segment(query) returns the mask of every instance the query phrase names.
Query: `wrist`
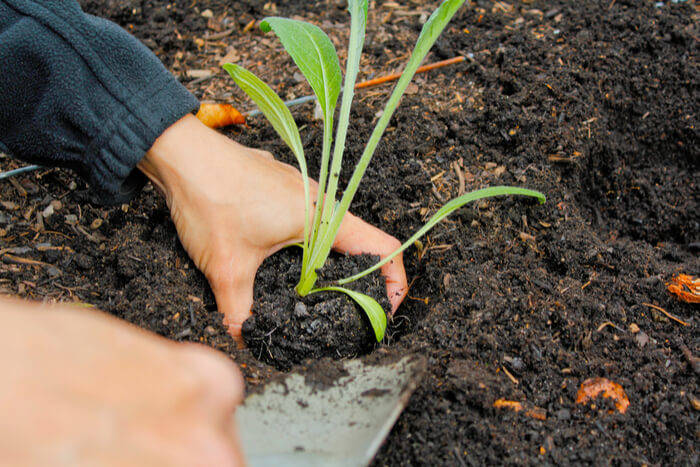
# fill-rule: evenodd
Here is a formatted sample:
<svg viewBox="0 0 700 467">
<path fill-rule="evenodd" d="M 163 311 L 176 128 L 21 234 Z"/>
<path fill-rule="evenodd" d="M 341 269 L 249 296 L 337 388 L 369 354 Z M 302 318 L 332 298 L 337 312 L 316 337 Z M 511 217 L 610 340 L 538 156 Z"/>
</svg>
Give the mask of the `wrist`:
<svg viewBox="0 0 700 467">
<path fill-rule="evenodd" d="M 201 170 L 205 170 L 206 160 L 211 153 L 212 138 L 221 137 L 217 133 L 205 126 L 193 115 L 188 114 L 166 129 L 156 140 L 137 166 L 165 196 L 169 204 L 173 198 L 185 187 L 192 182 L 189 178 L 196 177 Z"/>
</svg>

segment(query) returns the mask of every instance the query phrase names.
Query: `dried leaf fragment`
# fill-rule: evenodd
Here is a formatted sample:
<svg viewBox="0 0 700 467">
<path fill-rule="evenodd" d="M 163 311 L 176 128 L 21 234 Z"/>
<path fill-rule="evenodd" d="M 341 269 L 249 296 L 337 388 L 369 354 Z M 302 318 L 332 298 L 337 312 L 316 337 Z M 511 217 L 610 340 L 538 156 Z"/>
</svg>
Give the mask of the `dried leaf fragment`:
<svg viewBox="0 0 700 467">
<path fill-rule="evenodd" d="M 196 115 L 198 119 L 208 127 L 216 129 L 235 124 L 245 124 L 245 117 L 235 108 L 228 104 L 202 103 L 199 110 Z"/>
<path fill-rule="evenodd" d="M 620 384 L 611 381 L 605 378 L 599 377 L 586 379 L 581 385 L 577 394 L 576 403 L 583 404 L 590 400 L 594 399 L 602 394 L 603 397 L 614 399 L 617 410 L 621 413 L 625 413 L 630 403 L 628 398 L 624 390 Z"/>
<path fill-rule="evenodd" d="M 689 303 L 700 303 L 700 278 L 684 274 L 679 274 L 674 277 L 666 284 L 669 292 L 677 297 L 682 301 Z"/>
</svg>

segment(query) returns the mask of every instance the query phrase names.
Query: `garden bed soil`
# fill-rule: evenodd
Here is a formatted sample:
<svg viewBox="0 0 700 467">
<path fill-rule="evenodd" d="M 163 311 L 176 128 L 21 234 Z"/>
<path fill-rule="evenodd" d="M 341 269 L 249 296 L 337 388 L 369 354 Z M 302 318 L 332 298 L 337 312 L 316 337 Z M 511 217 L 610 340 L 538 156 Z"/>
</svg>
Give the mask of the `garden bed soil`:
<svg viewBox="0 0 700 467">
<path fill-rule="evenodd" d="M 367 359 L 374 362 L 414 353 L 426 357 L 429 370 L 376 458 L 376 465 L 517 463 L 698 464 L 700 386 L 690 358 L 700 355 L 697 306 L 681 302 L 667 293 L 665 283 L 676 273 L 700 274 L 698 83 L 698 13 L 692 2 L 607 0 L 576 2 L 471 2 L 462 9 L 429 56 L 429 62 L 464 54 L 466 62 L 419 76 L 411 86 L 374 158 L 352 208 L 355 213 L 402 240 L 409 237 L 445 201 L 464 190 L 505 184 L 542 190 L 549 199 L 543 207 L 522 198 L 493 199 L 468 206 L 434 229 L 419 248 L 410 248 L 404 255 L 411 291 L 389 325 L 385 342 L 375 347 L 368 331 Z M 280 321 L 265 352 L 237 349 L 222 324 L 210 288 L 180 246 L 163 200 L 150 186 L 128 205 L 107 208 L 89 204 L 86 186 L 66 170 L 48 169 L 0 183 L 0 286 L 2 292 L 40 300 L 74 301 L 94 306 L 174 340 L 201 342 L 230 355 L 242 368 L 250 391 L 291 367 L 293 359 L 274 358 L 284 338 L 305 325 L 294 316 Z M 348 20 L 343 1 L 111 1 L 83 0 L 86 11 L 112 19 L 143 40 L 199 99 L 232 102 L 243 110 L 252 107 L 219 68 L 221 61 L 237 62 L 262 76 L 287 100 L 310 92 L 274 37 L 245 26 L 267 15 L 296 16 L 315 22 L 329 32 L 344 62 Z M 400 70 L 426 16 L 438 2 L 372 2 L 360 80 Z M 347 165 L 340 178 L 346 182 L 392 86 L 358 91 L 348 141 Z M 231 127 L 225 133 L 244 144 L 265 149 L 291 164 L 293 158 L 262 118 L 252 118 L 247 127 Z M 590 377 L 605 377 L 623 386 L 631 404 L 625 414 L 619 413 L 610 399 L 575 404 L 579 384 Z M 322 128 L 309 105 L 294 108 L 313 173 L 317 173 Z M 295 258 L 293 250 L 266 263 L 257 277 L 286 275 Z M 335 365 L 327 358 L 305 360 L 291 370 L 323 375 Z M 493 408 L 498 398 L 521 402 L 525 411 Z M 0 161 L 3 171 L 22 164 L 6 157 Z M 256 307 L 265 306 L 258 286 Z"/>
<path fill-rule="evenodd" d="M 367 316 L 347 295 L 336 292 L 321 292 L 299 297 L 294 288 L 298 283 L 301 272 L 301 252 L 288 249 L 267 259 L 259 270 L 255 280 L 254 303 L 251 317 L 243 323 L 242 332 L 247 348 L 259 359 L 280 369 L 290 370 L 293 364 L 298 364 L 309 358 L 350 358 L 366 354 L 375 347 L 376 338 Z M 351 276 L 369 268 L 379 261 L 379 257 L 369 255 L 351 256 L 332 255 L 319 273 L 318 287 Z M 344 287 L 375 297 L 387 314 L 392 309 L 386 293 L 385 280 L 377 273 L 372 273 Z"/>
</svg>

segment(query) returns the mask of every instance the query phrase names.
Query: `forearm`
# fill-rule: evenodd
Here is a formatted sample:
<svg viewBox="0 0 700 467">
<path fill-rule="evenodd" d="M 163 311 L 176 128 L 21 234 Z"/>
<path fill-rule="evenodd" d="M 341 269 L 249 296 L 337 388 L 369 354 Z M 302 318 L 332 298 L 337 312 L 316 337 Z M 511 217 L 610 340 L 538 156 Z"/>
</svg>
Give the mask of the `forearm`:
<svg viewBox="0 0 700 467">
<path fill-rule="evenodd" d="M 136 165 L 160 134 L 181 117 L 197 108 L 197 100 L 180 85 L 149 50 L 115 24 L 83 13 L 75 1 L 46 1 L 0 0 L 0 59 L 5 71 L 0 77 L 0 140 L 13 156 L 37 163 L 69 167 L 77 170 L 95 189 L 104 201 L 123 201 L 132 192 Z"/>
</svg>

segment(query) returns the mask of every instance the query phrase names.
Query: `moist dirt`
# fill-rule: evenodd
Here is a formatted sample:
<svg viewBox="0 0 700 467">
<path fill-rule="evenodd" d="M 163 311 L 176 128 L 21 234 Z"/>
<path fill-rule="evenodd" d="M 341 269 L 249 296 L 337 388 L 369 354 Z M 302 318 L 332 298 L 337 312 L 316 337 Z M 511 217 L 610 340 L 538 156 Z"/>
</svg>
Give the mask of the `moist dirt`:
<svg viewBox="0 0 700 467">
<path fill-rule="evenodd" d="M 128 205 L 107 208 L 89 204 L 86 186 L 65 170 L 47 169 L 0 183 L 0 288 L 5 293 L 46 301 L 72 301 L 99 308 L 171 339 L 204 343 L 231 356 L 241 367 L 251 391 L 292 368 L 322 382 L 334 377 L 338 359 L 359 355 L 375 363 L 412 353 L 426 357 L 429 370 L 374 461 L 376 465 L 583 464 L 698 464 L 700 388 L 691 360 L 700 354 L 698 305 L 681 302 L 667 292 L 665 283 L 676 273 L 700 274 L 699 155 L 698 12 L 693 2 L 605 0 L 601 1 L 467 2 L 426 59 L 431 62 L 463 54 L 465 62 L 418 76 L 396 113 L 351 207 L 354 213 L 400 239 L 409 238 L 442 203 L 462 192 L 493 185 L 518 185 L 542 191 L 549 197 L 544 206 L 522 198 L 490 199 L 463 208 L 404 254 L 411 290 L 389 325 L 384 342 L 376 344 L 365 319 L 346 299 L 335 295 L 300 301 L 291 293 L 300 259 L 292 248 L 272 258 L 259 270 L 253 321 L 245 325 L 249 349 L 239 350 L 227 334 L 210 289 L 180 245 L 162 199 L 150 185 Z M 234 61 L 260 75 L 287 100 L 311 92 L 273 36 L 261 34 L 250 22 L 272 14 L 310 20 L 329 32 L 344 63 L 348 21 L 343 1 L 85 1 L 86 11 L 112 19 L 140 38 L 198 98 L 253 107 L 220 69 L 221 62 Z M 372 2 L 360 81 L 399 71 L 435 1 Z M 357 92 L 341 183 L 346 183 L 391 89 L 390 85 Z M 251 118 L 247 125 L 224 131 L 241 143 L 271 151 L 277 158 L 293 164 L 293 157 L 262 118 Z M 630 400 L 629 410 L 620 414 L 611 400 L 599 398 L 583 405 L 574 402 L 582 381 L 601 376 L 620 384 Z M 322 128 L 309 105 L 294 108 L 313 175 L 318 171 Z M 498 398 L 522 403 L 524 411 L 494 408 Z M 339 273 L 359 266 L 338 256 Z M 0 163 L 4 171 L 21 163 L 5 157 Z"/>
</svg>

